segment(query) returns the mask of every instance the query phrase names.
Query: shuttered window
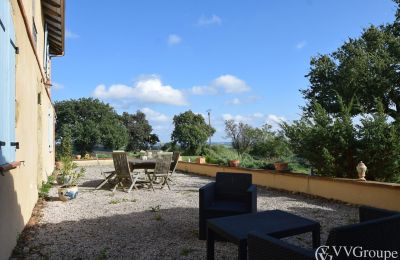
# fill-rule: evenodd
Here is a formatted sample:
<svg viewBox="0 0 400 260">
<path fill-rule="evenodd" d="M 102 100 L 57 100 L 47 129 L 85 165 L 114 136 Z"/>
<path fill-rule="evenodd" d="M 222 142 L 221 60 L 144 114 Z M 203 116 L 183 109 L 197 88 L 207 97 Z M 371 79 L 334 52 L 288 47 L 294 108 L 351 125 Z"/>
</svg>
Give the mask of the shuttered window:
<svg viewBox="0 0 400 260">
<path fill-rule="evenodd" d="M 15 46 L 15 37 L 10 0 L 0 0 L 0 143 L 1 147 L 0 152 L 0 165 L 3 164 L 15 161 L 15 147 L 10 143 L 15 142 L 15 57 L 16 53 Z"/>
</svg>

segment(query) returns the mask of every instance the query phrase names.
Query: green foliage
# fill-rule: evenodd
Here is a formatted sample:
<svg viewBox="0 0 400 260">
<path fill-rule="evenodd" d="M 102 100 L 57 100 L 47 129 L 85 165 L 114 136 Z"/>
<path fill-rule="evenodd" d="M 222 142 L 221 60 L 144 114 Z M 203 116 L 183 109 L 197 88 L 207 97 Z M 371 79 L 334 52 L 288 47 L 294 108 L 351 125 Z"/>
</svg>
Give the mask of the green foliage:
<svg viewBox="0 0 400 260">
<path fill-rule="evenodd" d="M 55 109 L 57 114 L 56 135 L 57 141 L 61 141 L 63 134 L 62 129 L 70 128 L 72 142 L 75 149 L 83 156 L 86 152 L 91 152 L 96 144 L 103 144 L 106 148 L 117 149 L 126 145 L 127 141 L 127 131 L 124 125 L 120 122 L 119 117 L 111 106 L 102 102 L 97 99 L 87 98 L 82 98 L 77 100 L 60 101 L 55 103 Z"/>
<path fill-rule="evenodd" d="M 97 158 L 112 158 L 112 154 L 97 154 Z"/>
<path fill-rule="evenodd" d="M 62 184 L 74 185 L 77 183 L 78 179 L 84 176 L 85 170 L 84 168 L 80 168 L 80 170 L 77 170 L 78 166 L 77 165 L 72 159 L 70 156 L 66 156 L 61 158 L 62 165 L 60 171 L 59 169 L 58 178 L 64 183 Z"/>
<path fill-rule="evenodd" d="M 231 159 L 232 160 L 237 159 L 237 152 L 233 148 L 229 148 L 222 145 L 213 145 L 204 149 L 207 164 L 208 163 L 228 166 Z M 268 169 L 273 170 L 274 168 L 270 161 L 264 160 L 265 159 L 259 160 L 254 158 L 248 154 L 242 154 L 240 161 L 240 166 L 246 168 L 264 169 Z"/>
<path fill-rule="evenodd" d="M 179 144 L 182 149 L 183 149 L 185 154 L 194 155 L 200 155 L 202 148 L 206 145 L 207 139 L 215 133 L 215 129 L 207 125 L 203 117 L 199 114 L 195 114 L 190 110 L 183 113 L 174 116 L 173 121 L 174 125 L 174 129 L 171 136 L 171 139 L 174 144 Z"/>
<path fill-rule="evenodd" d="M 225 130 L 227 137 L 231 139 L 232 143 L 232 147 L 238 152 L 239 157 L 245 153 L 249 152 L 254 144 L 256 143 L 262 133 L 261 129 L 251 127 L 250 125 L 241 122 L 237 123 L 233 120 L 225 120 Z"/>
<path fill-rule="evenodd" d="M 144 113 L 140 111 L 137 111 L 136 114 L 131 114 L 124 112 L 120 118 L 126 128 L 128 132 L 128 143 L 126 149 L 132 151 L 145 150 L 149 148 L 149 145 L 153 145 L 160 141 L 156 134 L 152 134 L 152 128 L 147 119 Z"/>
<path fill-rule="evenodd" d="M 42 181 L 42 184 L 40 188 L 39 189 L 39 194 L 38 192 L 39 197 L 45 199 L 49 197 L 49 192 L 52 186 L 51 182 L 50 181 L 46 182 Z"/>
<path fill-rule="evenodd" d="M 282 133 L 272 131 L 270 125 L 266 124 L 258 132 L 258 136 L 256 141 L 250 150 L 250 154 L 258 158 L 261 158 L 273 161 L 287 161 L 292 155 L 289 145 L 288 141 Z"/>
<path fill-rule="evenodd" d="M 159 212 L 161 208 L 161 205 L 157 205 L 155 206 L 151 206 L 150 209 L 151 212 Z"/>
<path fill-rule="evenodd" d="M 299 121 L 295 121 L 291 126 L 287 123 L 282 123 L 281 126 L 285 135 L 289 138 L 289 142 L 295 154 L 302 158 L 306 158 L 315 169 L 317 174 L 328 176 L 345 177 L 355 177 L 356 157 L 355 159 L 356 136 L 355 129 L 352 124 L 351 118 L 349 114 L 349 109 L 342 108 L 341 114 L 334 118 L 330 117 L 326 111 L 317 103 L 315 103 L 311 117 L 305 114 Z"/>
<path fill-rule="evenodd" d="M 396 121 L 400 121 L 400 103 L 398 85 L 400 79 L 400 75 L 398 72 L 400 68 L 400 30 L 399 17 L 396 15 L 396 21 L 392 24 L 377 27 L 371 26 L 363 31 L 361 37 L 354 39 L 350 39 L 341 46 L 333 53 L 326 55 L 319 55 L 311 59 L 311 66 L 309 74 L 307 76 L 310 81 L 310 85 L 308 89 L 302 91 L 302 93 L 309 102 L 306 110 L 312 112 L 314 102 L 318 102 L 330 114 L 335 114 L 340 112 L 340 103 L 336 96 L 341 96 L 344 104 L 349 104 L 354 97 L 355 106 L 352 106 L 351 115 L 357 115 L 363 113 L 369 113 L 377 111 L 376 102 L 376 98 L 382 101 L 385 114 L 389 115 Z M 397 14 L 399 15 L 399 8 Z"/>
<path fill-rule="evenodd" d="M 228 165 L 229 160 L 232 160 L 237 159 L 237 153 L 234 149 L 230 148 L 226 148 L 225 146 L 221 145 L 213 145 L 210 147 L 208 147 L 204 149 L 204 153 L 206 158 L 206 162 L 208 163 L 222 165 Z"/>
<path fill-rule="evenodd" d="M 379 110 L 371 115 L 365 115 L 361 120 L 361 124 L 355 127 L 352 122 L 350 114 L 351 108 L 347 108 L 342 104 L 341 112 L 337 115 L 331 116 L 316 102 L 311 114 L 306 114 L 299 121 L 295 121 L 292 125 L 285 123 L 282 124 L 282 128 L 285 134 L 289 139 L 290 144 L 295 154 L 302 158 L 306 159 L 315 170 L 316 174 L 328 176 L 356 178 L 357 174 L 355 169 L 358 161 L 362 161 L 368 166 L 367 179 L 371 180 L 388 181 L 397 181 L 400 174 L 400 141 L 398 124 L 394 123 L 389 123 L 381 105 L 375 105 Z"/>
<path fill-rule="evenodd" d="M 367 178 L 382 181 L 400 182 L 400 137 L 399 133 L 400 129 L 398 124 L 388 123 L 387 117 L 384 113 L 382 105 L 378 105 L 378 111 L 371 116 L 362 118 L 361 120 L 362 126 L 357 127 L 359 130 L 358 135 L 360 139 L 360 154 L 359 156 L 368 167 Z"/>
<path fill-rule="evenodd" d="M 68 125 L 63 125 L 61 128 L 60 143 L 57 147 L 56 155 L 56 159 L 59 160 L 63 157 L 68 156 L 72 157 L 73 149 L 72 138 L 72 134 L 71 130 Z"/>
</svg>

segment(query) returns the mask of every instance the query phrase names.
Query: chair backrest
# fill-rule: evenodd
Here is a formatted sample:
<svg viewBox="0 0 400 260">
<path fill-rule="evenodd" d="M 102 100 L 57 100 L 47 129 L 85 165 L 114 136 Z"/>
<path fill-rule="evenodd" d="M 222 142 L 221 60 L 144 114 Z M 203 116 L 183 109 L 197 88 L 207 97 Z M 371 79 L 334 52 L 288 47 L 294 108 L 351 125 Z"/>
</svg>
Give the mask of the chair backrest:
<svg viewBox="0 0 400 260">
<path fill-rule="evenodd" d="M 180 152 L 175 151 L 174 153 L 173 151 L 172 157 L 172 161 L 170 165 L 170 169 L 171 173 L 174 173 L 179 160 Z"/>
<path fill-rule="evenodd" d="M 358 246 L 362 247 L 367 250 L 395 250 L 400 251 L 400 214 L 390 216 L 354 224 L 333 228 L 330 232 L 326 244 L 329 245 Z"/>
<path fill-rule="evenodd" d="M 127 157 L 127 153 L 122 151 L 114 151 L 112 154 L 115 171 L 116 175 L 121 177 L 124 176 L 130 176 L 130 170 L 128 161 Z"/>
<path fill-rule="evenodd" d="M 215 196 L 217 199 L 241 201 L 246 199 L 246 192 L 252 184 L 252 175 L 245 173 L 226 173 L 218 172 L 216 175 L 216 181 Z"/>
<path fill-rule="evenodd" d="M 172 158 L 172 154 L 162 154 L 158 156 L 156 160 L 156 163 L 154 171 L 155 174 L 168 174 L 170 167 Z"/>
</svg>

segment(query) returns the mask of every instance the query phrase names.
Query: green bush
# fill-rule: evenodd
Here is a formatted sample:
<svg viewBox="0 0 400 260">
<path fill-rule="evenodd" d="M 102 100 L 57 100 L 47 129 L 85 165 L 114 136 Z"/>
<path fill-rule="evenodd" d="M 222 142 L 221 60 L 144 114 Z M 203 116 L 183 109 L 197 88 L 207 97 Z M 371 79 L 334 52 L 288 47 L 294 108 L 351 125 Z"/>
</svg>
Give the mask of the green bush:
<svg viewBox="0 0 400 260">
<path fill-rule="evenodd" d="M 47 199 L 49 196 L 49 192 L 52 186 L 52 184 L 50 184 L 54 181 L 54 177 L 53 176 L 49 176 L 47 182 L 43 181 L 41 187 L 39 189 L 39 193 L 38 191 L 39 198 Z"/>
<path fill-rule="evenodd" d="M 232 148 L 228 148 L 222 145 L 213 145 L 209 147 L 204 147 L 203 152 L 206 158 L 206 162 L 209 163 L 223 165 L 228 165 L 229 161 L 229 160 L 233 160 L 238 158 L 237 152 L 233 149 Z"/>
<path fill-rule="evenodd" d="M 312 114 L 306 114 L 299 120 L 290 125 L 286 123 L 282 124 L 283 131 L 290 141 L 291 146 L 296 155 L 307 160 L 318 175 L 351 178 L 357 178 L 356 166 L 359 161 L 363 161 L 368 166 L 367 177 L 368 180 L 374 180 L 391 182 L 395 182 L 399 180 L 400 170 L 400 145 L 399 126 L 392 122 L 389 122 L 387 116 L 384 114 L 382 106 L 378 106 L 379 110 L 371 115 L 364 116 L 361 120 L 361 124 L 354 126 L 350 115 L 351 103 L 348 107 L 342 106 L 341 114 L 333 115 L 329 115 L 319 104 L 315 104 Z"/>
</svg>

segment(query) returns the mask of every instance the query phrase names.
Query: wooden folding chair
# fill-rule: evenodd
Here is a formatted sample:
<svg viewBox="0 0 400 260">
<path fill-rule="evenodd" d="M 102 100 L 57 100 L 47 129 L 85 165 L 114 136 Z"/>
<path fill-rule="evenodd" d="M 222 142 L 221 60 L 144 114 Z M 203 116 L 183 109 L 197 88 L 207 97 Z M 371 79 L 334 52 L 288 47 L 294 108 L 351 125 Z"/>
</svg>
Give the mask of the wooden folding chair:
<svg viewBox="0 0 400 260">
<path fill-rule="evenodd" d="M 104 172 L 101 166 L 98 156 L 98 154 L 96 154 L 97 165 L 99 166 L 101 175 L 104 177 L 104 180 L 95 188 L 96 190 L 99 189 L 107 183 L 108 183 L 112 184 L 112 180 L 114 176 L 115 178 L 115 171 L 110 171 Z"/>
<path fill-rule="evenodd" d="M 121 186 L 124 191 L 125 191 L 124 181 L 130 181 L 131 183 L 127 192 L 131 192 L 132 188 L 136 188 L 136 184 L 139 179 L 142 172 L 140 171 L 136 171 L 130 172 L 130 170 L 126 152 L 117 151 L 112 153 L 115 170 L 115 177 L 116 183 L 112 190 L 114 193 L 118 186 Z"/>
</svg>

